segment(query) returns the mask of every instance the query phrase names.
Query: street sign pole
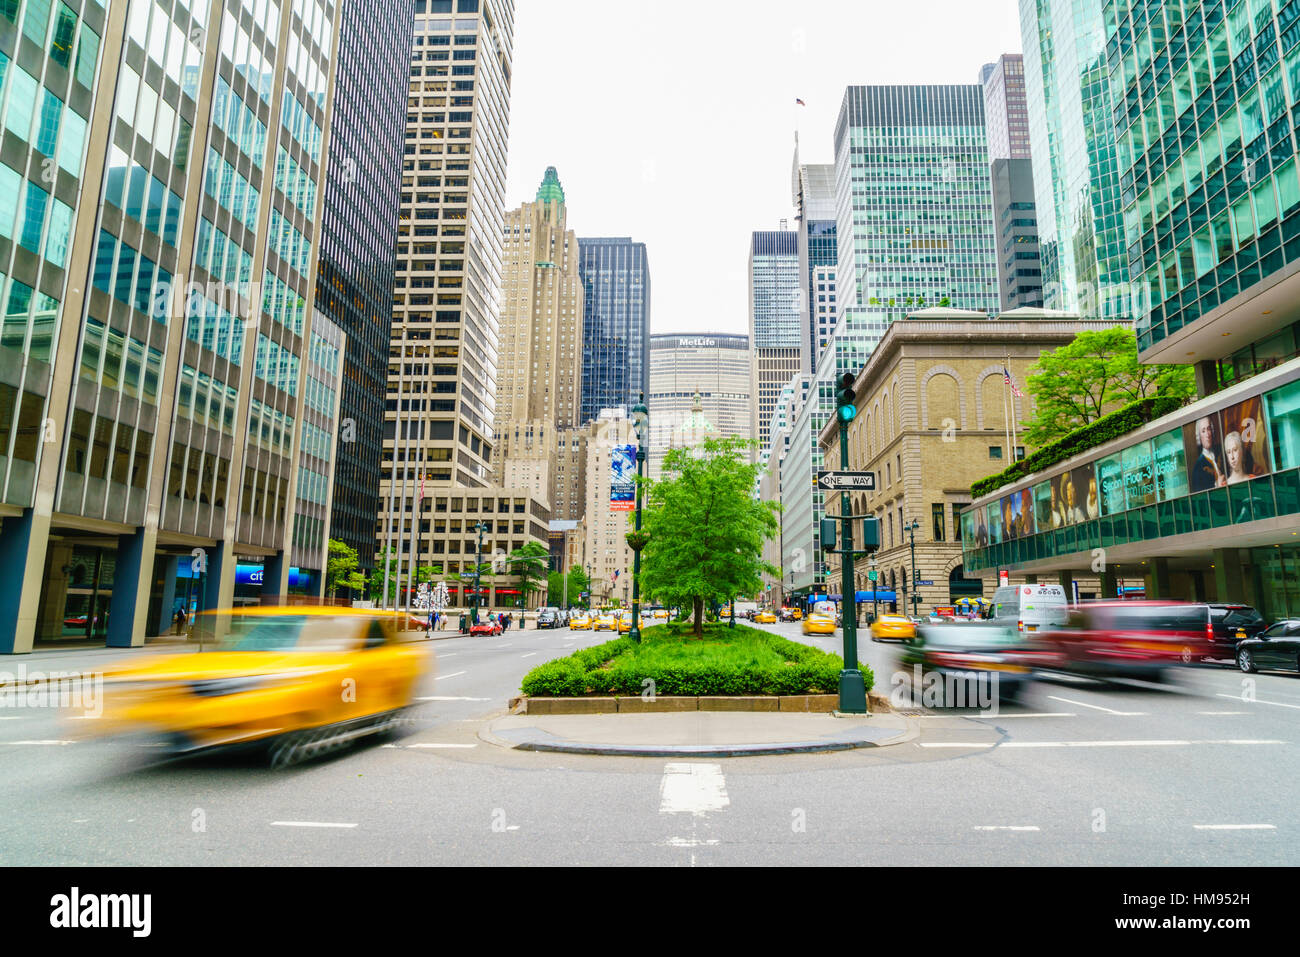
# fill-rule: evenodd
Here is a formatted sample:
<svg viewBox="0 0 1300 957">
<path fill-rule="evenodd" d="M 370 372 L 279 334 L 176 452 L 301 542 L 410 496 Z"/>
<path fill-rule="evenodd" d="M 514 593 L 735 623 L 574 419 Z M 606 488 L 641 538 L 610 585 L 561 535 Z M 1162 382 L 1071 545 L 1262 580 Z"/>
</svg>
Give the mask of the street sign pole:
<svg viewBox="0 0 1300 957">
<path fill-rule="evenodd" d="M 842 550 L 842 601 L 843 665 L 839 685 L 839 712 L 846 714 L 868 714 L 864 677 L 858 668 L 855 595 L 853 581 L 852 505 L 848 491 L 844 488 L 841 492 Z M 849 468 L 848 423 L 855 415 L 853 384 L 854 376 L 846 372 L 841 381 L 838 409 L 841 467 L 846 473 Z"/>
</svg>

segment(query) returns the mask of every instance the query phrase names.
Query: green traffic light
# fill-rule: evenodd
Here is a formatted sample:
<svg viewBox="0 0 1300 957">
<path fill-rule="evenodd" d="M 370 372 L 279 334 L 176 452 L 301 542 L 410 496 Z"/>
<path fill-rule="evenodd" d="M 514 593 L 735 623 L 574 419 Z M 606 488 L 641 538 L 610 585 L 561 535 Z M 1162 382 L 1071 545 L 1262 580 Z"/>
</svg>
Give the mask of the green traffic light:
<svg viewBox="0 0 1300 957">
<path fill-rule="evenodd" d="M 839 407 L 838 412 L 842 421 L 849 422 L 853 420 L 856 413 L 856 409 L 854 405 L 845 405 Z"/>
</svg>

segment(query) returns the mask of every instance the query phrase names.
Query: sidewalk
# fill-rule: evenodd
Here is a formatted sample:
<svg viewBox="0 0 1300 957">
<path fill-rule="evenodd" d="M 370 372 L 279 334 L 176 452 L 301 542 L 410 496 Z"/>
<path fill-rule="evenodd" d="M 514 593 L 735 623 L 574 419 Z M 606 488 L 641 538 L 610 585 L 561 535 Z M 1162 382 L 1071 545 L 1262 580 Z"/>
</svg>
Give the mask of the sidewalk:
<svg viewBox="0 0 1300 957">
<path fill-rule="evenodd" d="M 617 756 L 654 756 L 730 757 L 821 752 L 896 745 L 912 740 L 917 736 L 917 724 L 898 714 L 841 717 L 825 714 L 750 712 L 685 712 L 681 713 L 561 715 L 510 715 L 493 720 L 478 733 L 481 739 L 496 746 L 524 750 Z"/>
</svg>

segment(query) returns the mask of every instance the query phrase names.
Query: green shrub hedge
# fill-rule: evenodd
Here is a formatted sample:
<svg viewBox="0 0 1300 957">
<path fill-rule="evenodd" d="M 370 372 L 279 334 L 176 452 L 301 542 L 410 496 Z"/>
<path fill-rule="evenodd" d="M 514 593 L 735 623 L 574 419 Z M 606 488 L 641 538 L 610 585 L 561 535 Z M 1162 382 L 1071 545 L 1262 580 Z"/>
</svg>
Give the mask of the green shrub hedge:
<svg viewBox="0 0 1300 957">
<path fill-rule="evenodd" d="M 971 491 L 972 498 L 980 498 L 1029 475 L 1038 472 L 1135 430 L 1155 419 L 1174 412 L 1185 404 L 1183 399 L 1158 396 L 1138 400 L 1088 424 L 1047 445 L 1001 472 L 973 483 Z"/>
<path fill-rule="evenodd" d="M 837 692 L 842 664 L 840 656 L 747 627 L 709 629 L 704 640 L 677 636 L 671 625 L 647 628 L 638 647 L 628 638 L 620 638 L 532 668 L 521 683 L 522 693 L 535 697 L 577 697 L 587 695 L 635 696 L 644 693 L 646 678 L 652 679 L 656 695 L 702 696 L 791 695 Z M 869 667 L 859 663 L 868 690 L 873 686 L 874 676 Z"/>
</svg>

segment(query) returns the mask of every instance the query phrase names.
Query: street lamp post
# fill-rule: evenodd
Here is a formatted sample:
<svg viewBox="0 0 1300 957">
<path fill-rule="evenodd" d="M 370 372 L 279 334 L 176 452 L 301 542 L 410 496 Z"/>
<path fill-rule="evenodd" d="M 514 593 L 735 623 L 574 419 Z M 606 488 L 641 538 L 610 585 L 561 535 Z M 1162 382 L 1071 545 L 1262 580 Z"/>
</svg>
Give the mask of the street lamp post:
<svg viewBox="0 0 1300 957">
<path fill-rule="evenodd" d="M 641 638 L 639 626 L 639 604 L 640 553 L 646 543 L 642 530 L 642 481 L 643 465 L 646 459 L 646 446 L 649 436 L 649 414 L 645 402 L 644 393 L 641 393 L 638 403 L 631 408 L 637 440 L 637 479 L 635 497 L 635 532 L 629 542 L 634 551 L 634 562 L 632 588 L 632 622 L 629 635 L 634 643 L 639 643 Z"/>
<path fill-rule="evenodd" d="M 912 578 L 912 589 L 909 597 L 912 604 L 912 617 L 916 617 L 917 609 L 920 600 L 915 557 L 915 531 L 920 528 L 920 522 L 915 519 L 903 526 L 903 530 L 909 532 Z"/>
<path fill-rule="evenodd" d="M 474 592 L 472 610 L 472 620 L 474 624 L 478 623 L 478 613 L 481 591 L 480 585 L 482 545 L 483 534 L 486 529 L 485 523 L 481 520 L 474 526 L 477 533 L 477 548 L 474 581 Z"/>
<path fill-rule="evenodd" d="M 879 581 L 876 557 L 873 551 L 869 557 L 871 576 L 873 604 L 872 621 L 875 622 L 878 617 L 878 595 Z"/>
<path fill-rule="evenodd" d="M 857 667 L 858 660 L 855 616 L 846 610 L 842 616 L 843 646 L 843 664 L 839 684 L 839 712 L 849 714 L 868 714 L 864 677 Z M 845 602 L 852 602 L 853 588 L 852 503 L 848 491 L 841 491 L 842 551 L 841 574 L 842 598 Z M 845 373 L 841 380 L 841 387 L 837 394 L 841 469 L 849 471 L 848 426 L 856 414 L 853 373 Z"/>
</svg>

